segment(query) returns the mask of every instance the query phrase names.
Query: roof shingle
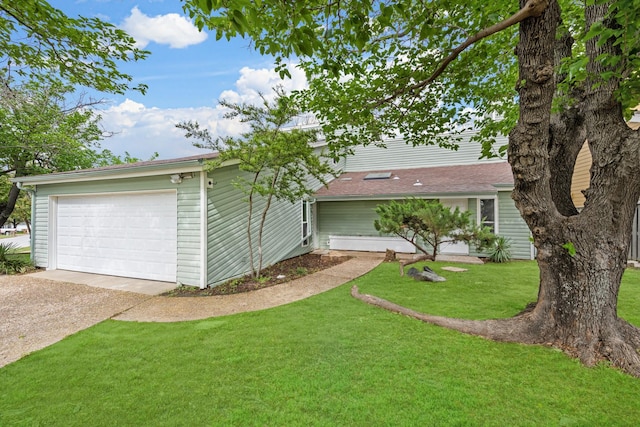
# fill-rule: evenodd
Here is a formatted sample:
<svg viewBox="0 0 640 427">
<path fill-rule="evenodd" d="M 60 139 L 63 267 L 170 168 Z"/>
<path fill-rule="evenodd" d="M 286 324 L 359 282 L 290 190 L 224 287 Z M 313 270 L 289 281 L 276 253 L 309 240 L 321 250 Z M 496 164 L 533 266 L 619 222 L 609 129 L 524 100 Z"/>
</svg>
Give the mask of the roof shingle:
<svg viewBox="0 0 640 427">
<path fill-rule="evenodd" d="M 392 196 L 408 196 L 457 194 L 496 193 L 496 185 L 513 185 L 513 178 L 510 166 L 506 161 L 488 163 L 411 169 L 386 170 L 344 173 L 316 192 L 316 198 L 321 199 L 326 198 Z M 371 173 L 383 173 L 392 172 L 389 179 L 363 179 Z"/>
</svg>

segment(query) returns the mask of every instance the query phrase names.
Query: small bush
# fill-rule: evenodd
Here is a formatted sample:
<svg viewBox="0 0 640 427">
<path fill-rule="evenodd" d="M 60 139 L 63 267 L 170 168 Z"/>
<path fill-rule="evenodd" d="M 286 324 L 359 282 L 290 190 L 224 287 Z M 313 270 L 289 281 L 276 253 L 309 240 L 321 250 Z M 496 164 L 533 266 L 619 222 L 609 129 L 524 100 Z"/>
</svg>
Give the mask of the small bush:
<svg viewBox="0 0 640 427">
<path fill-rule="evenodd" d="M 10 274 L 23 273 L 27 271 L 31 264 L 27 261 L 20 258 L 16 251 L 18 249 L 16 245 L 12 243 L 6 243 L 4 244 L 0 244 L 0 274 Z"/>
<path fill-rule="evenodd" d="M 509 262 L 512 257 L 510 249 L 511 245 L 511 240 L 502 236 L 498 236 L 493 246 L 489 251 L 489 255 L 488 257 L 491 262 L 498 263 L 502 263 Z"/>
</svg>

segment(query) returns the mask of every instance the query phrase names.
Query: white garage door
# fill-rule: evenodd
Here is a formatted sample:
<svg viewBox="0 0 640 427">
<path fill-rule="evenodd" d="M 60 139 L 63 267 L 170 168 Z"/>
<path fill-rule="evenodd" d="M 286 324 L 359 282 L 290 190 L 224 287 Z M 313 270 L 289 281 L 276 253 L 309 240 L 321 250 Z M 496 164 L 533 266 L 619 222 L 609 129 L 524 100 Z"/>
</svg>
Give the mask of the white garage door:
<svg viewBox="0 0 640 427">
<path fill-rule="evenodd" d="M 160 193 L 145 193 L 67 197 L 59 197 L 57 203 L 57 240 L 56 264 L 59 269 L 172 282 L 176 282 L 177 244 L 177 196 L 175 192 L 162 192 Z"/>
</svg>

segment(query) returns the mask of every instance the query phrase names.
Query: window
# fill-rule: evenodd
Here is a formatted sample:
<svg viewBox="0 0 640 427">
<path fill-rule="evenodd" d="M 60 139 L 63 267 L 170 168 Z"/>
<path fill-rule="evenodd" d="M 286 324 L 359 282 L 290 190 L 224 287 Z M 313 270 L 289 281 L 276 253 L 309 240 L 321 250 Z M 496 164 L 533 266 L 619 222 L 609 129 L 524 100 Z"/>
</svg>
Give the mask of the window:
<svg viewBox="0 0 640 427">
<path fill-rule="evenodd" d="M 302 227 L 302 247 L 306 247 L 309 246 L 311 238 L 310 231 L 310 218 L 311 214 L 309 201 L 303 200 L 302 203 L 301 221 Z"/>
<path fill-rule="evenodd" d="M 391 176 L 391 172 L 377 172 L 375 173 L 370 173 L 366 175 L 363 179 L 366 180 L 376 180 L 389 179 Z"/>
<path fill-rule="evenodd" d="M 482 225 L 490 228 L 491 232 L 495 233 L 497 232 L 496 225 L 496 199 L 479 199 L 479 207 L 478 212 L 479 214 L 478 223 Z"/>
</svg>

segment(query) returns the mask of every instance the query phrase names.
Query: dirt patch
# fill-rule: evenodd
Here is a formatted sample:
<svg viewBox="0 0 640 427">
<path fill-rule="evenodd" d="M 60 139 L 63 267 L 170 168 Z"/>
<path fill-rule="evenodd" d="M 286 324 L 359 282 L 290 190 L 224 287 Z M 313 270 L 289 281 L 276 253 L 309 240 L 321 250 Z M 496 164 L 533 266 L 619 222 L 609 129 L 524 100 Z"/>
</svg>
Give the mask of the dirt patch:
<svg viewBox="0 0 640 427">
<path fill-rule="evenodd" d="M 331 257 L 314 254 L 307 254 L 282 261 L 262 270 L 262 277 L 258 280 L 252 279 L 249 275 L 228 281 L 220 285 L 214 287 L 202 289 L 190 286 L 182 286 L 161 295 L 166 296 L 188 297 L 201 296 L 227 295 L 247 292 L 272 286 L 290 281 L 334 266 L 342 263 L 352 258 L 347 256 L 335 257 Z"/>
</svg>

